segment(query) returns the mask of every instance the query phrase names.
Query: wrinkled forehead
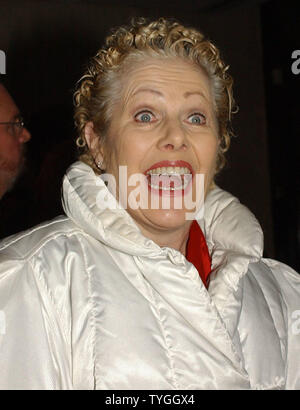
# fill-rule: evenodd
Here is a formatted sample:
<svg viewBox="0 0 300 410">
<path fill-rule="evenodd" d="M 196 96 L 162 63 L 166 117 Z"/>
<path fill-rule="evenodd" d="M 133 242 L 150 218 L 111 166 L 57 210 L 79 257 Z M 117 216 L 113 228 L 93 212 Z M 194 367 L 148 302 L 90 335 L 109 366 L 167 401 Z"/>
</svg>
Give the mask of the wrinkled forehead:
<svg viewBox="0 0 300 410">
<path fill-rule="evenodd" d="M 171 91 L 174 86 L 180 86 L 182 92 L 189 91 L 195 91 L 201 88 L 206 95 L 207 99 L 211 99 L 211 85 L 208 77 L 204 70 L 200 67 L 197 67 L 188 61 L 184 61 L 179 58 L 169 58 L 171 57 L 156 59 L 151 57 L 127 66 L 127 70 L 126 74 L 123 74 L 123 83 L 125 90 L 135 92 L 137 88 L 146 86 L 148 84 L 154 83 L 159 89 L 160 85 L 168 85 Z"/>
<path fill-rule="evenodd" d="M 0 84 L 0 122 L 4 122 L 13 120 L 19 113 L 18 107 L 16 105 L 14 101 L 4 86 Z"/>
</svg>

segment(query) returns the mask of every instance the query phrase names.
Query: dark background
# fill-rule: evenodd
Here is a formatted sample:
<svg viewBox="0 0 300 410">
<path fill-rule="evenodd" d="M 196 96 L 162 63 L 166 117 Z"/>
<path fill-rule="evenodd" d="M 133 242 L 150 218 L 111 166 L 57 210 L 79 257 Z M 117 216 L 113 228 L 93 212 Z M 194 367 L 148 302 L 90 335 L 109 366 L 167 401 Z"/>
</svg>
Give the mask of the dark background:
<svg viewBox="0 0 300 410">
<path fill-rule="evenodd" d="M 159 17 L 174 17 L 201 30 L 213 40 L 220 49 L 235 81 L 235 97 L 240 109 L 233 122 L 235 134 L 228 157 L 228 165 L 216 181 L 220 186 L 235 195 L 256 215 L 262 226 L 265 237 L 265 256 L 279 259 L 300 271 L 299 251 L 300 233 L 299 140 L 300 118 L 300 75 L 293 74 L 291 70 L 293 50 L 300 49 L 300 9 L 298 1 L 260 0 L 207 0 L 181 1 L 136 0 L 128 1 L 70 0 L 0 1 L 0 49 L 6 53 L 7 63 L 5 78 L 9 80 L 9 90 L 27 118 L 27 127 L 32 135 L 32 140 L 28 143 L 27 168 L 12 192 L 6 194 L 0 203 L 0 237 L 6 236 L 62 213 L 60 202 L 61 179 L 66 169 L 76 158 L 72 95 L 75 84 L 82 74 L 86 61 L 100 48 L 109 28 L 128 23 L 132 16 Z"/>
</svg>

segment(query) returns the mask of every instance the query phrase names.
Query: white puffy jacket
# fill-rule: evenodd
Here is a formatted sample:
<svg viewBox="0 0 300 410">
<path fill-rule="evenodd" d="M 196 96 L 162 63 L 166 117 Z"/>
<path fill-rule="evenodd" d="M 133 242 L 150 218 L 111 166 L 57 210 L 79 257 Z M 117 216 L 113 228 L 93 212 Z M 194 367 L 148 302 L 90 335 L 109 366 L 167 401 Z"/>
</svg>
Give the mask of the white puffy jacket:
<svg viewBox="0 0 300 410">
<path fill-rule="evenodd" d="M 76 162 L 68 171 L 62 184 L 66 215 L 4 240 L 0 246 L 0 389 L 292 389 L 300 389 L 300 277 L 294 270 L 278 262 L 262 258 L 263 237 L 260 226 L 252 214 L 231 195 L 218 188 L 210 192 L 205 203 L 205 218 L 199 222 L 205 235 L 212 258 L 213 271 L 208 292 L 204 286 L 195 267 L 179 252 L 170 248 L 162 248 L 143 236 L 126 210 L 101 210 L 97 205 L 97 195 L 108 188 L 85 163 Z"/>
</svg>

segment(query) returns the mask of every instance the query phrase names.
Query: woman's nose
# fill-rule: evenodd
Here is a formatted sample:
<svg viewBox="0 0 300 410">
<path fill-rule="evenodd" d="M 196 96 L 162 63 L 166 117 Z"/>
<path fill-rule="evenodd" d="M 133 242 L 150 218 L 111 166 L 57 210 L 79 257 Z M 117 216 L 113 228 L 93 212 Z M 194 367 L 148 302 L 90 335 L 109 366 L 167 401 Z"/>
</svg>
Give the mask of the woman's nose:
<svg viewBox="0 0 300 410">
<path fill-rule="evenodd" d="M 169 124 L 164 131 L 164 135 L 162 137 L 159 142 L 159 148 L 166 151 L 174 151 L 181 150 L 185 151 L 188 147 L 188 142 L 185 131 L 181 125 L 179 124 L 173 124 L 171 125 Z"/>
</svg>

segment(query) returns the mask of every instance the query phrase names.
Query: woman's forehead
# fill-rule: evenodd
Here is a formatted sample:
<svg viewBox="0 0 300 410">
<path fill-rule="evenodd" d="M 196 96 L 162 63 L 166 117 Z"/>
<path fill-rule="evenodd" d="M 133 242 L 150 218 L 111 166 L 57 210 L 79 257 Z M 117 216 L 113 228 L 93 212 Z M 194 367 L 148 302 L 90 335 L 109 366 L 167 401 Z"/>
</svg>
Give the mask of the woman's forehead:
<svg viewBox="0 0 300 410">
<path fill-rule="evenodd" d="M 156 59 L 152 58 L 145 61 L 134 66 L 132 65 L 122 79 L 124 95 L 124 99 L 132 98 L 137 96 L 142 97 L 142 94 L 149 93 L 156 97 L 168 93 L 176 92 L 186 97 L 194 94 L 204 97 L 207 101 L 211 101 L 210 82 L 207 76 L 201 68 L 196 67 L 191 64 L 180 59 Z"/>
</svg>

